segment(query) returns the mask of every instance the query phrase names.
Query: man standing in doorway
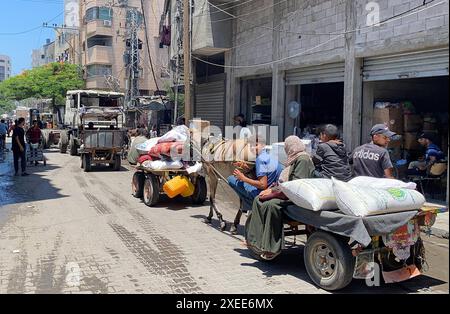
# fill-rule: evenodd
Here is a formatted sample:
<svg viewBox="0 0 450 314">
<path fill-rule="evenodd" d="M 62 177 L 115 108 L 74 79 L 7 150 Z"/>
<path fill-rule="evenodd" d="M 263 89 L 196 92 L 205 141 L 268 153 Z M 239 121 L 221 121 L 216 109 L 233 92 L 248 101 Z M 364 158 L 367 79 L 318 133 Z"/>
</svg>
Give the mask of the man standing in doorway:
<svg viewBox="0 0 450 314">
<path fill-rule="evenodd" d="M 370 134 L 373 141 L 356 148 L 353 153 L 352 160 L 353 158 L 353 166 L 354 176 L 367 176 L 379 178 L 394 178 L 393 173 L 393 167 L 387 147 L 392 138 L 397 134 L 391 131 L 385 124 L 377 124 L 372 129 Z"/>
<path fill-rule="evenodd" d="M 25 118 L 18 118 L 18 124 L 15 126 L 12 137 L 12 148 L 14 160 L 14 167 L 16 176 L 18 175 L 19 165 L 19 159 L 21 160 L 21 164 L 22 176 L 27 176 L 26 169 L 26 157 L 25 134 L 24 128 L 25 122 Z"/>
</svg>

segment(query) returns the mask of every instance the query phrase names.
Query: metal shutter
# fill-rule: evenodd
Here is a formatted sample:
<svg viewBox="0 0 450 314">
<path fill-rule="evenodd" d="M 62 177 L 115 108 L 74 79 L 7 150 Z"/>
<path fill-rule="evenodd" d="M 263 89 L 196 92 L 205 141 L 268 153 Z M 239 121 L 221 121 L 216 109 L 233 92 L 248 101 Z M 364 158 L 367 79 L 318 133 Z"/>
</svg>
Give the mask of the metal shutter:
<svg viewBox="0 0 450 314">
<path fill-rule="evenodd" d="M 200 118 L 204 120 L 210 121 L 210 124 L 217 126 L 224 130 L 225 120 L 225 80 L 219 80 L 221 81 L 210 82 L 196 85 L 195 94 L 195 109 L 194 114 L 196 118 Z"/>
<path fill-rule="evenodd" d="M 286 85 L 297 85 L 308 84 L 325 83 L 342 82 L 344 81 L 345 67 L 345 62 L 335 62 L 337 63 L 332 63 L 313 66 L 305 67 L 293 70 L 286 71 Z"/>
<path fill-rule="evenodd" d="M 399 54 L 389 56 L 373 57 L 364 59 L 363 77 L 364 81 L 370 81 L 387 80 L 413 78 L 440 76 L 449 76 L 449 53 L 448 48 L 444 49 L 440 49 L 418 52 Z"/>
</svg>

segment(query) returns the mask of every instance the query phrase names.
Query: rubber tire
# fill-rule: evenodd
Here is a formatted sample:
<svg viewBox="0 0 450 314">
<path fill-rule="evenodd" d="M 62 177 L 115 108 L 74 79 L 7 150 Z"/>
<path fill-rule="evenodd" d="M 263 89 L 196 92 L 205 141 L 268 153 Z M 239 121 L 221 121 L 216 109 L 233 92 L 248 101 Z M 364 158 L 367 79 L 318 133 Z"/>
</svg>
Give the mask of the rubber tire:
<svg viewBox="0 0 450 314">
<path fill-rule="evenodd" d="M 132 179 L 132 195 L 136 198 L 142 198 L 143 196 L 144 187 L 145 179 L 145 175 L 141 172 L 135 172 Z"/>
<path fill-rule="evenodd" d="M 114 159 L 113 170 L 116 171 L 120 171 L 121 169 L 121 160 L 120 155 L 115 155 Z"/>
<path fill-rule="evenodd" d="M 68 136 L 66 132 L 61 132 L 59 145 L 60 153 L 62 153 L 63 154 L 67 152 L 67 148 L 69 143 L 68 142 Z"/>
<path fill-rule="evenodd" d="M 207 186 L 205 177 L 199 176 L 196 181 L 195 184 L 195 188 L 194 193 L 191 197 L 192 201 L 195 205 L 203 205 L 205 202 L 207 198 Z"/>
<path fill-rule="evenodd" d="M 91 170 L 92 165 L 91 164 L 91 155 L 89 154 L 84 154 L 82 158 L 83 158 L 84 168 L 84 172 L 90 172 Z"/>
<path fill-rule="evenodd" d="M 77 156 L 78 154 L 78 148 L 74 139 L 72 137 L 70 140 L 70 146 L 69 144 L 70 150 L 70 156 Z"/>
<path fill-rule="evenodd" d="M 144 204 L 150 207 L 151 207 L 157 204 L 159 200 L 160 192 L 159 194 L 160 188 L 159 180 L 156 176 L 152 175 L 148 175 L 145 180 L 144 183 L 143 196 L 143 200 Z"/>
<path fill-rule="evenodd" d="M 329 233 L 322 231 L 315 231 L 308 239 L 304 251 L 304 261 L 307 272 L 312 281 L 318 286 L 325 290 L 332 291 L 342 289 L 352 282 L 355 264 L 355 259 L 352 255 L 349 245 L 343 240 Z M 319 242 L 323 242 L 336 254 L 336 265 L 334 274 L 329 278 L 325 279 L 319 275 L 314 271 L 314 265 L 311 265 L 310 260 L 312 253 L 312 247 Z"/>
</svg>

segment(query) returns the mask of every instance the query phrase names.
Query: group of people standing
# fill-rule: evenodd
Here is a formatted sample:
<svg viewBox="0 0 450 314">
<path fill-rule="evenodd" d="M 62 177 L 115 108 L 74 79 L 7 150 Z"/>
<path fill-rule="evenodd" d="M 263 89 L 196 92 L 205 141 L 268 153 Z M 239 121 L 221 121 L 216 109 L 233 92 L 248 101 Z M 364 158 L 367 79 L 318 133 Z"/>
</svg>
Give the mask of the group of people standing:
<svg viewBox="0 0 450 314">
<path fill-rule="evenodd" d="M 320 133 L 320 142 L 315 153 L 311 155 L 306 152 L 302 140 L 296 136 L 290 136 L 285 139 L 285 150 L 287 157 L 284 169 L 278 162 L 270 158 L 269 154 L 265 149 L 265 141 L 253 135 L 249 142 L 257 157 L 255 163 L 257 179 L 252 179 L 243 174 L 240 170 L 235 170 L 234 175 L 228 178 L 228 183 L 237 193 L 241 200 L 241 210 L 245 212 L 249 211 L 245 231 L 245 236 L 247 244 L 264 259 L 269 260 L 274 258 L 281 252 L 282 244 L 283 220 L 283 209 L 292 204 L 286 196 L 279 190 L 278 185 L 284 182 L 300 179 L 317 178 L 334 178 L 346 182 L 356 176 L 367 176 L 381 178 L 393 178 L 393 167 L 387 147 L 390 142 L 396 135 L 385 124 L 376 124 L 370 131 L 371 142 L 358 147 L 349 155 L 344 144 L 339 138 L 339 131 L 335 125 L 329 124 L 322 127 Z M 436 155 L 436 147 L 428 146 L 430 158 Z"/>
<path fill-rule="evenodd" d="M 26 176 L 30 175 L 26 172 L 27 162 L 26 154 L 27 148 L 26 141 L 30 144 L 42 144 L 42 132 L 38 120 L 34 120 L 32 126 L 25 132 L 25 118 L 16 119 L 14 124 L 5 132 L 4 124 L 5 126 L 4 119 L 0 123 L 0 134 L 2 137 L 2 146 L 6 141 L 6 135 L 12 133 L 11 138 L 11 148 L 13 155 L 13 160 L 15 173 L 15 177 L 19 175 L 19 162 L 20 164 L 21 176 Z M 3 149 L 6 149 L 6 146 L 3 146 Z"/>
</svg>

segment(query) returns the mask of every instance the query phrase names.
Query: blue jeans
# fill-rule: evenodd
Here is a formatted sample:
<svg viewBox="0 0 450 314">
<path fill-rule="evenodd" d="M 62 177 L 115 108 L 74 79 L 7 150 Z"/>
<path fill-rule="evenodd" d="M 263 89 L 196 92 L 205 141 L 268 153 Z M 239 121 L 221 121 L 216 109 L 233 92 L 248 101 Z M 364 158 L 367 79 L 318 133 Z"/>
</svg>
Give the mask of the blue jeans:
<svg viewBox="0 0 450 314">
<path fill-rule="evenodd" d="M 244 212 L 251 210 L 253 202 L 254 199 L 259 195 L 260 191 L 260 190 L 253 186 L 249 184 L 239 180 L 235 177 L 234 176 L 230 176 L 229 178 L 228 176 L 228 183 L 233 190 L 237 193 L 240 198 L 242 202 L 242 206 L 241 210 Z"/>
</svg>

